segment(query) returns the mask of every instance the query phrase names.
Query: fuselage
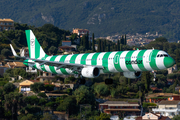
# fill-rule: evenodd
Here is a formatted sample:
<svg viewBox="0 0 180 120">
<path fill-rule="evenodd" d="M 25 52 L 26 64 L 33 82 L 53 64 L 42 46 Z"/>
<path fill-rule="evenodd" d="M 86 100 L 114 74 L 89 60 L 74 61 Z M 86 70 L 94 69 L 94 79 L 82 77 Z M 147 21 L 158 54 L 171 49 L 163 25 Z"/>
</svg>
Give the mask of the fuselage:
<svg viewBox="0 0 180 120">
<path fill-rule="evenodd" d="M 107 73 L 122 72 L 145 71 L 160 70 L 168 68 L 174 65 L 175 63 L 174 59 L 171 57 L 165 52 L 161 50 L 158 50 L 150 49 L 148 50 L 142 50 L 122 51 L 109 52 L 89 53 L 80 54 L 62 55 L 48 56 L 41 58 L 37 58 L 39 59 L 53 61 L 68 63 L 76 64 L 89 65 L 94 66 L 99 65 L 104 67 L 104 69 L 100 70 L 100 74 Z M 78 74 L 78 70 L 75 68 L 63 68 L 63 65 L 62 68 L 57 69 L 58 66 L 44 65 L 40 65 L 39 63 L 35 63 L 35 65 L 24 63 L 24 64 L 35 68 L 43 71 L 50 72 L 56 74 L 66 74 L 64 75 L 73 74 Z"/>
</svg>

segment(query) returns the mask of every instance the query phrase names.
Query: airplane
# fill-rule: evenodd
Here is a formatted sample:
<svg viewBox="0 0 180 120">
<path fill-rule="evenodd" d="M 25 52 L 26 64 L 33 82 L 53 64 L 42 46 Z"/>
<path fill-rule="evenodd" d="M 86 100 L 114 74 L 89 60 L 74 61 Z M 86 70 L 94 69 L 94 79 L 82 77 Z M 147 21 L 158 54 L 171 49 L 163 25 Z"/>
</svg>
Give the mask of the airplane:
<svg viewBox="0 0 180 120">
<path fill-rule="evenodd" d="M 29 66 L 36 69 L 55 74 L 68 75 L 73 75 L 81 77 L 79 80 L 81 84 L 85 84 L 85 78 L 95 78 L 102 74 L 110 73 L 123 72 L 123 75 L 127 78 L 136 79 L 134 78 L 139 78 L 141 75 L 142 71 L 148 71 L 161 70 L 166 69 L 173 66 L 175 63 L 174 59 L 168 55 L 165 51 L 153 49 L 143 50 L 136 49 L 138 50 L 123 51 L 103 52 L 88 53 L 76 54 L 62 55 L 58 55 L 50 56 L 45 53 L 32 31 L 33 30 L 25 30 L 26 36 L 29 52 L 29 57 L 22 57 L 18 56 L 11 44 L 10 45 L 12 52 L 15 57 L 23 58 L 24 59 L 23 63 L 27 66 Z M 113 83 L 113 79 L 109 78 L 105 79 L 105 84 L 111 84 Z M 154 75 L 154 80 L 156 80 L 155 73 Z"/>
</svg>

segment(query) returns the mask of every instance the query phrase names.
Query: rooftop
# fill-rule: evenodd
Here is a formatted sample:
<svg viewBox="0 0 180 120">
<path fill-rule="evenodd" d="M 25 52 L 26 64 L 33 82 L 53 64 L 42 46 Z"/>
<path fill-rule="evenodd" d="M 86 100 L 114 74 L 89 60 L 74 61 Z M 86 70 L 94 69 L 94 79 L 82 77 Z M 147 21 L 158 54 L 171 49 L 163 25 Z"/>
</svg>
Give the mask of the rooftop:
<svg viewBox="0 0 180 120">
<path fill-rule="evenodd" d="M 158 104 L 161 105 L 177 105 L 180 101 L 178 100 L 171 101 L 163 100 Z"/>
</svg>

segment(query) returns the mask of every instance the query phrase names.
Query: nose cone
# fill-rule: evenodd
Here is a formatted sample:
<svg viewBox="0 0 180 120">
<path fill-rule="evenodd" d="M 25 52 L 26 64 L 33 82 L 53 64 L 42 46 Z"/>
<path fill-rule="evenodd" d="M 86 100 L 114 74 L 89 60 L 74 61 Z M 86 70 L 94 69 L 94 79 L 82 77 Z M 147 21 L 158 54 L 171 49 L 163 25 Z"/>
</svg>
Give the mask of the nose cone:
<svg viewBox="0 0 180 120">
<path fill-rule="evenodd" d="M 165 57 L 164 60 L 164 64 L 166 68 L 172 67 L 175 63 L 175 60 L 171 57 Z"/>
</svg>

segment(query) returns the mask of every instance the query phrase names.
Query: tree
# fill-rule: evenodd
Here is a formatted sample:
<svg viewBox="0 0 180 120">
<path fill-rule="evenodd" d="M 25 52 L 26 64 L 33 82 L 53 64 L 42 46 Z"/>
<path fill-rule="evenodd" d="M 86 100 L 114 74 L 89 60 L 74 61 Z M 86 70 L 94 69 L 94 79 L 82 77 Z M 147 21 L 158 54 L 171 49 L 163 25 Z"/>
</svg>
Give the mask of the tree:
<svg viewBox="0 0 180 120">
<path fill-rule="evenodd" d="M 110 115 L 109 115 L 105 113 L 101 113 L 100 116 L 96 117 L 96 120 L 110 120 Z"/>
<path fill-rule="evenodd" d="M 120 44 L 118 39 L 117 42 L 117 51 L 120 51 Z"/>
<path fill-rule="evenodd" d="M 21 109 L 23 107 L 24 107 L 23 99 L 23 95 L 20 93 L 11 93 L 13 92 L 10 93 L 5 95 L 4 97 L 5 99 L 4 98 L 5 102 L 4 104 L 5 108 L 6 111 L 11 111 L 12 119 L 17 120 L 17 111 Z"/>
<path fill-rule="evenodd" d="M 180 115 L 175 115 L 172 120 L 180 120 Z"/>
<path fill-rule="evenodd" d="M 44 93 L 38 93 L 38 97 L 39 96 L 43 98 L 47 98 L 46 94 Z"/>
<path fill-rule="evenodd" d="M 98 43 L 98 52 L 101 52 L 101 40 L 99 38 Z"/>
<path fill-rule="evenodd" d="M 44 86 L 45 90 L 49 91 L 53 91 L 55 86 L 56 85 L 48 84 Z"/>
<path fill-rule="evenodd" d="M 56 120 L 58 118 L 55 119 L 52 114 L 46 113 L 44 113 L 43 116 L 44 117 L 39 120 Z"/>
<path fill-rule="evenodd" d="M 8 83 L 4 85 L 4 90 L 6 94 L 7 94 L 14 91 L 16 87 L 15 86 L 13 83 Z"/>
<path fill-rule="evenodd" d="M 49 53 L 52 54 L 56 54 L 57 52 L 57 48 L 55 46 L 51 46 L 48 50 Z"/>
<path fill-rule="evenodd" d="M 162 42 L 160 43 L 168 42 L 168 40 L 164 37 L 158 37 L 160 38 L 156 38 L 155 41 L 156 42 Z"/>
<path fill-rule="evenodd" d="M 105 96 L 109 95 L 109 91 L 107 85 L 103 84 L 99 84 L 97 85 L 96 85 L 94 89 L 98 96 Z"/>
<path fill-rule="evenodd" d="M 39 91 L 44 90 L 44 83 L 39 82 L 35 82 L 35 83 L 30 85 L 31 90 L 36 93 L 41 92 Z"/>
<path fill-rule="evenodd" d="M 12 54 L 9 49 L 4 48 L 1 52 L 1 54 L 7 58 L 11 55 L 12 55 Z"/>
<path fill-rule="evenodd" d="M 25 98 L 26 103 L 30 104 L 31 105 L 38 104 L 39 102 L 39 98 L 35 95 L 31 95 L 33 96 L 29 96 Z"/>
<path fill-rule="evenodd" d="M 74 91 L 74 95 L 76 96 L 76 100 L 78 104 L 94 104 L 94 100 L 95 98 L 93 93 L 90 89 L 90 88 L 83 85 L 81 86 L 77 89 Z"/>
<path fill-rule="evenodd" d="M 92 35 L 92 51 L 95 52 L 95 48 L 94 37 L 94 32 Z"/>
<path fill-rule="evenodd" d="M 78 109 L 77 111 L 77 107 L 76 102 L 77 104 L 76 97 L 74 96 L 70 96 L 66 97 L 63 101 L 64 102 L 60 104 L 57 109 L 59 111 L 67 111 L 70 115 L 74 113 L 77 113 Z"/>
</svg>

